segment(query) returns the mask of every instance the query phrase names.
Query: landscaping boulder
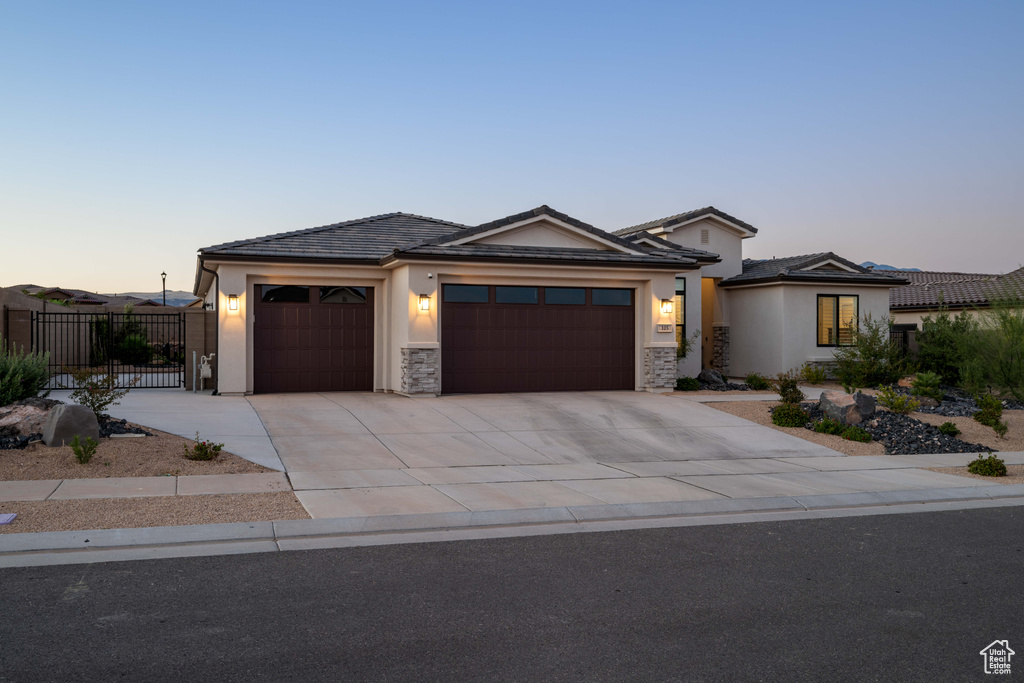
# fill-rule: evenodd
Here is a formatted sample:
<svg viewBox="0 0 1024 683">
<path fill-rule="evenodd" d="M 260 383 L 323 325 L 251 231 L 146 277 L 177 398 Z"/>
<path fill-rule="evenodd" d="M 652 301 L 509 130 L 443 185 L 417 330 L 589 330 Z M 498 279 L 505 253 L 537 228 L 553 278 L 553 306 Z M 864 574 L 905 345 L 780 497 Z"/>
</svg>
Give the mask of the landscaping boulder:
<svg viewBox="0 0 1024 683">
<path fill-rule="evenodd" d="M 914 398 L 920 403 L 920 407 L 927 408 L 939 408 L 940 402 L 933 398 L 925 396 L 915 396 Z"/>
<path fill-rule="evenodd" d="M 60 405 L 50 411 L 43 429 L 43 441 L 48 446 L 61 446 L 71 442 L 76 434 L 83 440 L 89 437 L 99 439 L 99 425 L 96 417 L 92 410 L 84 406 L 71 404 L 73 405 Z"/>
<path fill-rule="evenodd" d="M 708 368 L 701 371 L 697 379 L 711 385 L 723 385 L 726 383 L 721 373 L 716 370 Z"/>
<path fill-rule="evenodd" d="M 0 409 L 0 430 L 5 428 L 12 433 L 25 435 L 42 432 L 49 410 L 31 405 L 14 404 Z"/>
<path fill-rule="evenodd" d="M 852 395 L 837 391 L 824 391 L 821 395 L 819 406 L 822 412 L 828 417 L 846 425 L 858 425 L 875 415 L 875 398 L 861 393 Z"/>
</svg>

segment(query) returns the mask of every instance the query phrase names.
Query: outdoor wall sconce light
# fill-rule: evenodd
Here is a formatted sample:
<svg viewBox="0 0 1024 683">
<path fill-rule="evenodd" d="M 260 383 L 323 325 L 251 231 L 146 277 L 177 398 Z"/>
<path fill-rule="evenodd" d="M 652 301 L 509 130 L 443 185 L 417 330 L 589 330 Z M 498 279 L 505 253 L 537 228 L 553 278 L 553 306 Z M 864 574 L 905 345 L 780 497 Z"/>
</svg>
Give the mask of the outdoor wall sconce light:
<svg viewBox="0 0 1024 683">
<path fill-rule="evenodd" d="M 673 312 L 673 301 L 670 299 L 661 299 L 661 313 L 664 315 L 671 315 Z"/>
<path fill-rule="evenodd" d="M 419 310 L 424 312 L 430 310 L 430 296 L 425 294 L 421 294 L 418 298 L 418 306 Z"/>
<path fill-rule="evenodd" d="M 239 296 L 236 294 L 231 294 L 227 296 L 228 302 L 228 311 L 239 311 Z"/>
</svg>

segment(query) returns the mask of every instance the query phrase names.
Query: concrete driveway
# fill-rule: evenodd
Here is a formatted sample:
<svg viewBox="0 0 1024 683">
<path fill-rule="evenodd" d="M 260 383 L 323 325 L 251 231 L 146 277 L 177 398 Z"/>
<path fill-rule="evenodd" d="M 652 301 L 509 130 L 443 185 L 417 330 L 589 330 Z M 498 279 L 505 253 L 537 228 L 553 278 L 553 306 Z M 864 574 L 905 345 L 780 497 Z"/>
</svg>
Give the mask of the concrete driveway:
<svg viewBox="0 0 1024 683">
<path fill-rule="evenodd" d="M 315 518 L 546 507 L 598 504 L 702 500 L 726 497 L 712 487 L 673 478 L 715 475 L 817 473 L 816 469 L 781 460 L 809 457 L 836 457 L 839 453 L 693 402 L 637 392 L 592 392 L 482 395 L 413 399 L 388 394 L 346 393 L 262 395 L 248 398 L 264 425 L 302 503 Z M 783 486 L 788 492 L 824 492 L 789 481 Z"/>
</svg>

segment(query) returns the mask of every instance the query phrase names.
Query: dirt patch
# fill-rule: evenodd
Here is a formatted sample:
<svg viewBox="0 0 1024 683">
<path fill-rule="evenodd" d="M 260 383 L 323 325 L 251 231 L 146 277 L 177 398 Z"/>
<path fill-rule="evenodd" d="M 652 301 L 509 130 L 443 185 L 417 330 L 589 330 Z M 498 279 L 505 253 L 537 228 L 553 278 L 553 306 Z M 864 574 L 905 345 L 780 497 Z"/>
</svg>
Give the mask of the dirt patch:
<svg viewBox="0 0 1024 683">
<path fill-rule="evenodd" d="M 0 526 L 0 533 L 15 533 L 149 527 L 220 523 L 309 519 L 309 515 L 292 492 L 271 493 L 177 496 L 141 498 L 66 500 L 0 503 L 0 513 L 18 513 L 17 518 L 10 524 Z"/>
<path fill-rule="evenodd" d="M 992 428 L 978 423 L 971 417 L 950 417 L 926 413 L 913 413 L 913 417 L 929 424 L 938 426 L 946 422 L 953 422 L 962 432 L 958 438 L 967 442 L 984 444 L 1002 451 L 1016 452 L 1024 451 L 1024 410 L 1003 410 L 1003 421 L 1009 426 L 1006 438 L 1000 439 Z"/>
<path fill-rule="evenodd" d="M 193 440 L 145 428 L 155 436 L 136 438 L 101 438 L 96 453 L 88 464 L 79 464 L 69 446 L 51 448 L 38 443 L 21 450 L 0 450 L 0 481 L 94 478 L 251 473 L 262 473 L 274 471 L 223 451 L 213 461 L 191 461 L 183 457 L 184 445 L 195 445 Z"/>
<path fill-rule="evenodd" d="M 747 401 L 745 402 L 719 402 L 703 404 L 708 406 L 811 442 L 850 455 L 885 455 L 885 448 L 881 443 L 877 442 L 864 443 L 846 440 L 838 436 L 814 432 L 801 427 L 795 428 L 778 427 L 772 423 L 769 409 L 780 405 L 780 401 Z"/>
<path fill-rule="evenodd" d="M 993 483 L 1006 484 L 1024 484 L 1024 465 L 1007 465 L 1007 475 L 1002 477 L 996 477 L 979 475 L 968 472 L 967 467 L 951 467 L 925 468 L 930 471 L 961 476 L 968 478 L 978 479 Z"/>
</svg>

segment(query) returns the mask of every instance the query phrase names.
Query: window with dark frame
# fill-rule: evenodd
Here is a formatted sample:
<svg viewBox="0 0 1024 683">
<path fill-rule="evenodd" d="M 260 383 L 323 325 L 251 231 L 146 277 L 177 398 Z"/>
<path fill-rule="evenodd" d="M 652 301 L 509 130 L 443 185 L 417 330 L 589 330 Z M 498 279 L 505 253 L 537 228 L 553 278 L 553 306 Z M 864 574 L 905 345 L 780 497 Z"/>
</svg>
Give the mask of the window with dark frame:
<svg viewBox="0 0 1024 683">
<path fill-rule="evenodd" d="M 632 289 L 608 289 L 594 288 L 592 291 L 592 304 L 595 306 L 628 306 L 632 305 Z"/>
<path fill-rule="evenodd" d="M 261 303 L 310 303 L 310 286 L 284 285 L 260 285 L 260 297 Z"/>
<path fill-rule="evenodd" d="M 443 301 L 454 303 L 489 303 L 489 286 L 485 285 L 465 285 L 445 284 L 443 287 Z"/>
<path fill-rule="evenodd" d="M 539 288 L 527 286 L 495 286 L 495 303 L 500 304 L 539 304 Z"/>
<path fill-rule="evenodd" d="M 823 295 L 819 294 L 817 298 L 817 347 L 849 346 L 853 344 L 854 333 L 858 327 L 859 313 L 859 295 Z"/>
<path fill-rule="evenodd" d="M 683 343 L 686 338 L 685 303 L 685 285 L 686 283 L 684 278 L 676 278 L 675 283 L 675 295 L 674 299 L 675 319 L 675 328 L 677 347 L 677 357 L 686 357 L 683 348 Z"/>
</svg>

